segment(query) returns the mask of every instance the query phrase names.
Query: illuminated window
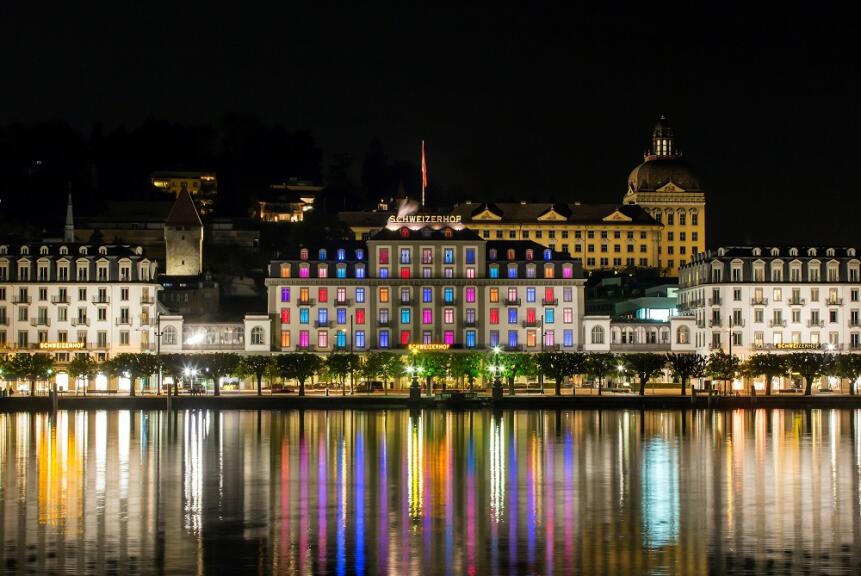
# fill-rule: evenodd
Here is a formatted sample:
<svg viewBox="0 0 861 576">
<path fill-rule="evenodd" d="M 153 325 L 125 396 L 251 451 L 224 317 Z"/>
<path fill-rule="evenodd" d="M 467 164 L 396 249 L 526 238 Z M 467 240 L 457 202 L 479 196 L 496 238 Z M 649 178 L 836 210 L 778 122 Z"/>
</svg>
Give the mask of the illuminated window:
<svg viewBox="0 0 861 576">
<path fill-rule="evenodd" d="M 570 264 L 564 264 L 562 270 L 562 277 L 566 279 L 570 279 L 573 278 L 573 266 Z"/>
<path fill-rule="evenodd" d="M 364 303 L 365 301 L 365 288 L 359 287 L 361 288 L 356 288 L 355 295 L 356 293 L 356 302 L 359 303 Z"/>
<path fill-rule="evenodd" d="M 465 299 L 467 303 L 474 303 L 476 298 L 476 287 L 467 287 L 465 290 Z"/>
<path fill-rule="evenodd" d="M 444 311 L 444 323 L 447 324 L 453 324 L 454 322 L 454 309 L 450 308 L 445 308 Z"/>
<path fill-rule="evenodd" d="M 318 347 L 323 348 L 328 347 L 328 330 L 318 330 Z"/>
<path fill-rule="evenodd" d="M 545 264 L 544 269 L 544 278 L 546 278 L 551 279 L 555 277 L 555 272 L 554 265 L 552 264 Z"/>
<path fill-rule="evenodd" d="M 300 292 L 299 299 L 300 303 L 308 303 L 310 299 L 309 294 L 309 288 L 305 287 L 301 288 L 300 287 Z"/>
<path fill-rule="evenodd" d="M 389 348 L 389 330 L 381 330 L 378 335 L 378 344 L 380 348 Z"/>
<path fill-rule="evenodd" d="M 290 330 L 282 330 L 281 333 L 280 344 L 282 348 L 288 348 L 290 345 Z"/>
<path fill-rule="evenodd" d="M 318 290 L 318 300 L 320 303 L 324 303 L 328 301 L 328 289 L 325 287 L 320 287 Z"/>
<path fill-rule="evenodd" d="M 381 267 L 379 271 L 379 276 L 381 279 L 385 279 L 389 278 L 389 269 L 386 267 Z"/>
<path fill-rule="evenodd" d="M 346 265 L 344 264 L 338 264 L 336 267 L 336 277 L 340 279 L 346 278 Z"/>
<path fill-rule="evenodd" d="M 290 288 L 288 287 L 282 287 L 281 290 L 281 302 L 290 302 Z"/>
<path fill-rule="evenodd" d="M 400 333 L 400 345 L 405 346 L 409 345 L 410 341 L 411 332 L 408 330 L 402 330 Z"/>
<path fill-rule="evenodd" d="M 489 334 L 489 347 L 495 347 L 499 345 L 499 330 L 491 330 Z"/>
<path fill-rule="evenodd" d="M 467 330 L 466 333 L 465 344 L 466 348 L 471 349 L 476 347 L 476 330 Z"/>
<path fill-rule="evenodd" d="M 507 272 L 507 276 L 509 279 L 513 279 L 517 278 L 517 265 L 515 264 L 509 264 L 508 267 Z"/>
<path fill-rule="evenodd" d="M 432 288 L 428 287 L 424 287 L 423 289 L 422 287 L 422 302 L 424 303 L 428 303 L 432 302 Z"/>
<path fill-rule="evenodd" d="M 347 320 L 346 308 L 338 308 L 336 312 L 337 323 L 340 325 L 346 324 Z"/>
<path fill-rule="evenodd" d="M 388 303 L 389 301 L 389 288 L 387 287 L 381 287 L 379 290 L 379 301 L 382 303 Z"/>
<path fill-rule="evenodd" d="M 515 349 L 518 345 L 518 332 L 515 330 L 509 330 L 508 335 L 508 346 Z"/>
<path fill-rule="evenodd" d="M 299 273 L 300 278 L 308 278 L 310 275 L 310 268 L 308 264 L 301 264 L 299 269 L 300 275 Z"/>
<path fill-rule="evenodd" d="M 497 308 L 490 308 L 489 311 L 489 320 L 490 324 L 494 325 L 499 323 L 499 309 Z"/>
<path fill-rule="evenodd" d="M 476 248 L 467 247 L 465 251 L 465 259 L 467 265 L 474 265 L 476 258 Z"/>
<path fill-rule="evenodd" d="M 400 320 L 401 324 L 409 324 L 411 321 L 411 313 L 410 308 L 400 308 Z"/>
<path fill-rule="evenodd" d="M 283 308 L 282 307 L 280 317 L 281 315 L 281 323 L 290 323 L 290 309 L 288 308 Z"/>
<path fill-rule="evenodd" d="M 327 260 L 327 253 L 326 249 L 320 249 L 319 252 L 318 256 L 318 260 L 323 261 Z"/>
<path fill-rule="evenodd" d="M 527 333 L 526 343 L 527 347 L 535 347 L 537 343 L 536 333 L 535 330 L 528 330 Z"/>
<path fill-rule="evenodd" d="M 318 277 L 321 278 L 327 278 L 328 276 L 328 265 L 326 264 L 319 264 L 318 267 Z"/>
<path fill-rule="evenodd" d="M 400 229 L 400 234 L 401 238 L 409 238 L 410 234 L 410 230 L 406 227 L 404 227 Z"/>
<path fill-rule="evenodd" d="M 307 330 L 303 330 L 299 332 L 299 348 L 308 348 L 310 344 L 309 332 Z"/>
<path fill-rule="evenodd" d="M 547 324 L 551 324 L 555 322 L 555 308 L 545 308 L 544 315 L 544 322 Z"/>
<path fill-rule="evenodd" d="M 499 266 L 496 264 L 492 264 L 489 269 L 489 277 L 493 279 L 499 278 Z"/>
<path fill-rule="evenodd" d="M 428 308 L 424 308 L 422 312 L 422 320 L 423 324 L 433 324 L 433 318 L 432 309 Z"/>
<path fill-rule="evenodd" d="M 290 278 L 291 269 L 289 264 L 282 264 L 280 268 L 280 276 L 283 278 Z"/>
<path fill-rule="evenodd" d="M 410 248 L 400 248 L 400 264 L 410 264 L 411 260 Z"/>
<path fill-rule="evenodd" d="M 535 287 L 527 287 L 526 290 L 526 301 L 529 302 L 535 302 L 536 300 L 536 291 Z"/>
<path fill-rule="evenodd" d="M 563 323 L 569 324 L 573 322 L 573 309 L 571 308 L 564 308 L 563 311 Z"/>
<path fill-rule="evenodd" d="M 452 304 L 454 301 L 454 287 L 445 287 L 443 291 L 443 295 L 444 303 L 448 304 Z"/>
<path fill-rule="evenodd" d="M 534 250 L 530 248 L 531 249 L 527 249 L 525 253 L 526 259 L 530 261 L 534 259 Z"/>
<path fill-rule="evenodd" d="M 357 264 L 355 267 L 355 276 L 357 279 L 361 279 L 365 278 L 365 266 L 361 264 Z"/>
<path fill-rule="evenodd" d="M 499 292 L 498 288 L 491 288 L 489 291 L 489 301 L 492 303 L 498 303 L 499 301 Z"/>
<path fill-rule="evenodd" d="M 563 330 L 563 347 L 572 347 L 574 344 L 573 334 L 573 330 Z"/>
<path fill-rule="evenodd" d="M 518 321 L 518 312 L 517 308 L 509 308 L 508 311 L 508 323 L 511 324 L 516 324 Z"/>
<path fill-rule="evenodd" d="M 454 264 L 454 248 L 444 248 L 443 255 L 443 264 Z"/>
<path fill-rule="evenodd" d="M 309 309 L 307 308 L 300 308 L 299 311 L 299 323 L 302 324 L 308 324 L 309 322 Z"/>
<path fill-rule="evenodd" d="M 365 348 L 365 332 L 362 330 L 357 330 L 355 333 L 355 348 Z"/>
<path fill-rule="evenodd" d="M 336 346 L 340 348 L 346 348 L 347 344 L 346 339 L 346 333 L 342 330 L 338 330 L 336 334 Z"/>
<path fill-rule="evenodd" d="M 343 249 L 337 249 L 336 255 L 336 259 L 339 261 L 344 261 L 345 259 L 345 250 Z"/>
<path fill-rule="evenodd" d="M 379 264 L 389 264 L 389 249 L 385 247 L 381 247 L 379 250 Z"/>
<path fill-rule="evenodd" d="M 303 260 L 308 260 L 309 256 L 309 252 L 307 248 L 302 248 L 300 251 L 300 259 Z"/>
<path fill-rule="evenodd" d="M 432 256 L 432 248 L 422 248 L 422 264 L 432 264 L 433 261 Z"/>
<path fill-rule="evenodd" d="M 400 270 L 400 277 L 403 279 L 407 279 L 411 277 L 410 270 L 410 268 L 406 267 L 401 267 Z"/>
</svg>

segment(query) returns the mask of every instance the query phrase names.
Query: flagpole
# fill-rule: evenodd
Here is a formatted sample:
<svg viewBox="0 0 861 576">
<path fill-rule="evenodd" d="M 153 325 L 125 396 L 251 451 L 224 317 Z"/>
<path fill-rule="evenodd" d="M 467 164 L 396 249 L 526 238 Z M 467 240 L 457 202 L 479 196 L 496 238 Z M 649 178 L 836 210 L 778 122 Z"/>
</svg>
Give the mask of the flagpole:
<svg viewBox="0 0 861 576">
<path fill-rule="evenodd" d="M 421 156 L 422 179 L 422 187 L 421 206 L 424 207 L 425 205 L 426 173 L 425 146 L 424 140 L 422 140 L 421 149 L 422 158 Z"/>
</svg>

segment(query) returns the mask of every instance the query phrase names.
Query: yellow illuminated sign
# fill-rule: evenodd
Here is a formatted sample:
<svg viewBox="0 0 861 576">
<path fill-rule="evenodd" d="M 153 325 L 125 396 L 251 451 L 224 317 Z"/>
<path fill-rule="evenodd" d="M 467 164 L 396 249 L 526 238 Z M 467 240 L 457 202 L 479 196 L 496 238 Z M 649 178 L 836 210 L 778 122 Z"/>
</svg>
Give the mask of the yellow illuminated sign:
<svg viewBox="0 0 861 576">
<path fill-rule="evenodd" d="M 399 216 L 391 215 L 388 220 L 391 223 L 460 223 L 462 217 L 459 215 L 431 215 L 413 214 L 415 215 Z"/>
<path fill-rule="evenodd" d="M 75 350 L 84 348 L 84 342 L 39 342 L 39 349 L 46 350 Z"/>
<path fill-rule="evenodd" d="M 781 343 L 779 344 L 775 344 L 775 348 L 778 349 L 803 350 L 817 350 L 821 348 L 821 344 L 807 343 Z"/>
<path fill-rule="evenodd" d="M 450 349 L 450 344 L 440 343 L 431 343 L 429 344 L 410 344 L 407 348 L 411 351 L 442 351 Z"/>
</svg>

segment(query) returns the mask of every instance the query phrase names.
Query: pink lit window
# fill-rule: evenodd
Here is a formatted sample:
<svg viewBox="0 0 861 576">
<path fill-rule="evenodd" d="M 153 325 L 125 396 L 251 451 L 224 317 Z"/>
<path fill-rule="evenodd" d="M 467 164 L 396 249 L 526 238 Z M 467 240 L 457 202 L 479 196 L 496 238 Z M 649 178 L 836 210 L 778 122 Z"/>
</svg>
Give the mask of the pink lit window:
<svg viewBox="0 0 861 576">
<path fill-rule="evenodd" d="M 300 278 L 308 278 L 309 276 L 309 267 L 306 265 L 302 265 L 299 270 L 300 274 Z"/>
<path fill-rule="evenodd" d="M 304 330 L 299 332 L 299 346 L 305 348 L 309 347 L 309 332 L 306 330 Z"/>
<path fill-rule="evenodd" d="M 573 267 L 569 266 L 565 266 L 564 268 L 563 266 L 563 278 L 564 278 L 568 279 L 573 278 Z"/>
<path fill-rule="evenodd" d="M 422 312 L 423 323 L 426 324 L 432 324 L 433 320 L 432 309 L 428 308 L 424 308 Z"/>
<path fill-rule="evenodd" d="M 475 303 L 476 291 L 475 287 L 467 287 L 465 291 L 465 298 L 467 303 Z"/>
<path fill-rule="evenodd" d="M 444 332 L 444 343 L 450 346 L 455 344 L 454 343 L 454 332 L 450 330 L 448 330 Z"/>
</svg>

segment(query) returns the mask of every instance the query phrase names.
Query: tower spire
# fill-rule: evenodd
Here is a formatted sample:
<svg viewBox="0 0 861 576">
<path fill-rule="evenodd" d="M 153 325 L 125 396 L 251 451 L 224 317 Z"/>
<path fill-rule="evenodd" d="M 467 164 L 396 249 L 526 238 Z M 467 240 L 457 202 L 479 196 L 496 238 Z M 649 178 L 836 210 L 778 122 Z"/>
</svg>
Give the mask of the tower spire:
<svg viewBox="0 0 861 576">
<path fill-rule="evenodd" d="M 662 114 L 654 127 L 652 137 L 652 147 L 649 156 L 656 158 L 668 158 L 682 156 L 676 147 L 673 129 L 665 115 Z"/>
<path fill-rule="evenodd" d="M 69 188 L 64 231 L 64 242 L 75 242 L 75 235 L 73 213 L 73 208 L 71 188 L 71 184 L 70 183 Z"/>
</svg>

